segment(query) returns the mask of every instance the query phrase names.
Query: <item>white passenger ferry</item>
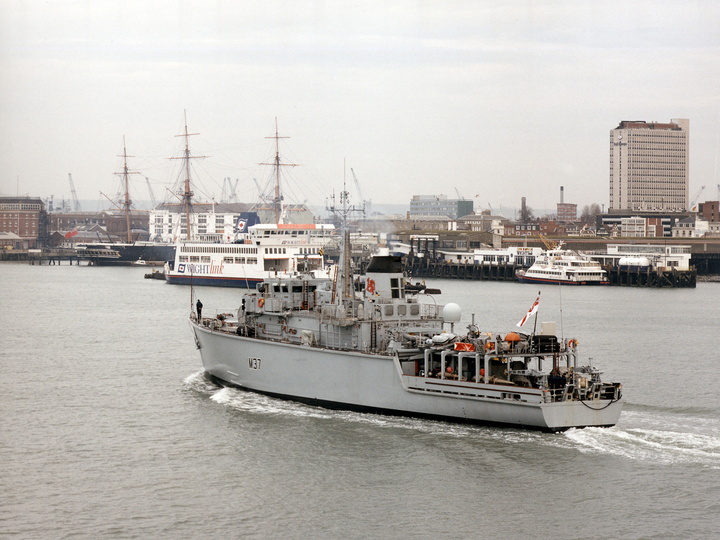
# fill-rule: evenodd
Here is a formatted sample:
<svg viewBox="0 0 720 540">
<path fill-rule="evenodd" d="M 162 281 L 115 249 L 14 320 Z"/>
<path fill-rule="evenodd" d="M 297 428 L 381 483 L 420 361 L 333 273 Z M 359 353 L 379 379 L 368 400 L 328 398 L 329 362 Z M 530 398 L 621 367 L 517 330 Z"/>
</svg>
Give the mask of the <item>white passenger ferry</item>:
<svg viewBox="0 0 720 540">
<path fill-rule="evenodd" d="M 235 243 L 181 242 L 177 246 L 174 264 L 164 266 L 167 283 L 234 287 L 254 289 L 256 284 L 267 278 L 280 275 L 289 276 L 300 271 L 307 272 L 317 277 L 328 276 L 328 268 L 324 265 L 323 249 L 331 239 L 335 227 L 330 224 L 260 224 L 249 227 L 247 233 L 240 234 Z"/>
<path fill-rule="evenodd" d="M 583 256 L 574 251 L 558 249 L 548 250 L 544 255 L 536 259 L 532 266 L 526 270 L 520 270 L 516 272 L 516 276 L 520 282 L 534 283 L 580 285 L 609 285 L 607 275 L 598 262 Z"/>
</svg>

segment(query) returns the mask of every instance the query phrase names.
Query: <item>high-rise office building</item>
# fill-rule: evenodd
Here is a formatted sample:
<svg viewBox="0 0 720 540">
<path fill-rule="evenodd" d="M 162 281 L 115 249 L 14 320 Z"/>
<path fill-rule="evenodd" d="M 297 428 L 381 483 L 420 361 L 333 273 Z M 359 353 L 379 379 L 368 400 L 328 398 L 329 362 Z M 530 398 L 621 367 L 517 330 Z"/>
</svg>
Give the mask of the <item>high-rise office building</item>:
<svg viewBox="0 0 720 540">
<path fill-rule="evenodd" d="M 686 211 L 688 207 L 689 119 L 672 119 L 670 123 L 662 123 L 638 121 L 623 121 L 610 132 L 610 169 L 609 210 L 668 211 Z"/>
</svg>

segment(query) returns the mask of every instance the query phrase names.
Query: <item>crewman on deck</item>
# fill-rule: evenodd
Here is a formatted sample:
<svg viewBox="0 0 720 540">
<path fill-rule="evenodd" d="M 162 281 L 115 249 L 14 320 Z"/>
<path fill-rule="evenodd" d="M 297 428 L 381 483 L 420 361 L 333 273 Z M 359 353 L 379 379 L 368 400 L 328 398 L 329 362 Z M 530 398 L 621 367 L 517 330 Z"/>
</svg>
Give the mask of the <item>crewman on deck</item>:
<svg viewBox="0 0 720 540">
<path fill-rule="evenodd" d="M 196 305 L 197 315 L 198 321 L 201 320 L 201 314 L 203 305 L 199 299 L 198 298 Z"/>
</svg>

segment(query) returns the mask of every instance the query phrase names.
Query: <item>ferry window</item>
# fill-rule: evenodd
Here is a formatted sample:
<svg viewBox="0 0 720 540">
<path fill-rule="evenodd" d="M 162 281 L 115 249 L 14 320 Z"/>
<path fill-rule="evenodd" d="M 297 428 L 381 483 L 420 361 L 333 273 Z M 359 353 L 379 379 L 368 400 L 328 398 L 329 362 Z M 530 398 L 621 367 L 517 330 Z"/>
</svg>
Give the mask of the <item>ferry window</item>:
<svg viewBox="0 0 720 540">
<path fill-rule="evenodd" d="M 407 306 L 403 305 L 398 305 L 398 315 L 404 316 L 407 312 L 406 311 Z"/>
<path fill-rule="evenodd" d="M 253 257 L 248 257 L 247 260 L 247 264 L 257 264 L 257 258 Z"/>
<path fill-rule="evenodd" d="M 195 262 L 195 263 L 199 262 L 199 256 L 195 255 L 194 256 L 190 256 L 190 262 Z"/>
<path fill-rule="evenodd" d="M 285 254 L 286 252 L 286 248 L 282 248 L 282 253 Z"/>
<path fill-rule="evenodd" d="M 235 263 L 238 264 L 245 264 L 245 258 L 243 257 L 236 257 L 235 259 Z"/>
<path fill-rule="evenodd" d="M 384 308 L 384 315 L 388 316 L 392 316 L 393 314 L 393 305 L 386 305 Z"/>
<path fill-rule="evenodd" d="M 232 264 L 234 261 L 233 257 L 224 257 L 223 260 L 224 263 L 228 263 Z"/>
<path fill-rule="evenodd" d="M 265 248 L 265 254 L 268 254 L 268 248 Z"/>
<path fill-rule="evenodd" d="M 418 304 L 411 304 L 410 307 L 410 315 L 419 315 L 420 311 L 420 305 Z"/>
<path fill-rule="evenodd" d="M 302 286 L 300 286 L 294 285 L 292 288 L 292 292 L 295 293 L 302 293 Z"/>
<path fill-rule="evenodd" d="M 211 260 L 210 256 L 202 256 L 201 258 L 201 262 L 206 263 L 210 263 L 211 261 Z"/>
<path fill-rule="evenodd" d="M 181 255 L 179 258 L 179 262 L 188 262 L 188 256 L 184 255 Z"/>
</svg>

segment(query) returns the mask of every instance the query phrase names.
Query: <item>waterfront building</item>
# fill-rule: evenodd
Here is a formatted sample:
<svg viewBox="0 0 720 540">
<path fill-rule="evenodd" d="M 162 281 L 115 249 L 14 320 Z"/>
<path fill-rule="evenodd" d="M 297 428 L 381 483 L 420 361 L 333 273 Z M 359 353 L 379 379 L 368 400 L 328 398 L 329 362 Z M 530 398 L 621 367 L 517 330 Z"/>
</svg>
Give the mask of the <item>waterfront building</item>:
<svg viewBox="0 0 720 540">
<path fill-rule="evenodd" d="M 410 205 L 410 216 L 414 217 L 421 216 L 442 217 L 456 219 L 473 213 L 473 201 L 453 199 L 448 199 L 446 195 L 414 195 L 411 200 Z"/>
<path fill-rule="evenodd" d="M 622 220 L 627 218 L 641 217 L 647 219 L 646 225 L 648 229 L 648 233 L 653 232 L 655 233 L 648 236 L 656 236 L 673 237 L 672 230 L 679 220 L 689 217 L 689 213 L 658 212 L 628 211 L 614 210 L 614 211 L 596 216 L 596 226 L 597 230 L 604 228 L 608 231 L 614 229 L 621 230 L 622 226 Z M 649 228 L 652 225 L 654 229 Z"/>
<path fill-rule="evenodd" d="M 661 211 L 682 212 L 688 210 L 689 119 L 672 119 L 670 123 L 663 123 L 639 121 L 622 121 L 617 127 L 610 131 L 610 165 L 609 210 Z"/>
<path fill-rule="evenodd" d="M 0 233 L 12 233 L 12 235 L 6 235 L 3 244 L 14 249 L 35 249 L 42 246 L 43 241 L 47 238 L 48 218 L 43 201 L 39 198 L 33 197 L 0 197 Z"/>
<path fill-rule="evenodd" d="M 539 229 L 539 222 L 529 222 L 517 221 L 504 224 L 504 236 L 534 236 L 538 235 Z"/>
<path fill-rule="evenodd" d="M 694 216 L 690 216 L 678 221 L 676 225 L 672 229 L 672 237 L 702 237 L 706 235 L 710 232 L 709 222 L 705 218 Z"/>
<path fill-rule="evenodd" d="M 244 203 L 196 203 L 191 206 L 190 218 L 192 231 L 204 240 L 219 241 L 228 241 L 233 234 L 239 219 L 244 216 L 252 220 L 251 224 L 258 223 L 274 223 L 276 218 L 275 209 L 270 206 L 260 206 Z M 163 203 L 149 212 L 149 231 L 151 240 L 171 243 L 178 239 L 183 240 L 187 238 L 187 216 L 185 212 L 184 205 Z M 283 210 L 284 223 L 301 224 L 314 223 L 314 216 L 305 205 L 284 205 Z"/>
<path fill-rule="evenodd" d="M 562 222 L 567 221 L 577 221 L 577 204 L 569 203 L 557 203 L 557 220 Z"/>
<path fill-rule="evenodd" d="M 702 217 L 710 222 L 716 222 L 720 221 L 720 201 L 707 201 L 698 205 L 698 214 Z"/>
<path fill-rule="evenodd" d="M 628 217 L 622 217 L 620 221 L 620 229 L 623 237 L 660 237 L 664 236 L 664 223 L 662 218 L 654 217 L 632 216 Z"/>
<path fill-rule="evenodd" d="M 607 244 L 606 253 L 589 253 L 588 256 L 602 265 L 619 266 L 641 269 L 648 266 L 656 270 L 670 270 L 689 271 L 692 253 L 692 246 L 675 244 L 632 244 Z"/>
<path fill-rule="evenodd" d="M 472 214 L 466 215 L 458 219 L 459 228 L 466 230 L 487 232 L 492 231 L 501 226 L 501 224 L 507 223 L 511 221 L 503 216 L 492 215 L 491 210 L 484 210 L 479 214 Z"/>
<path fill-rule="evenodd" d="M 74 243 L 106 241 L 123 241 L 127 239 L 127 217 L 124 211 L 111 209 L 97 212 L 80 211 L 56 212 L 48 214 L 50 235 L 57 232 L 65 233 L 74 229 L 80 232 L 80 238 L 73 238 Z M 130 217 L 131 237 L 133 241 L 146 241 L 148 237 L 148 213 L 132 211 Z"/>
</svg>

